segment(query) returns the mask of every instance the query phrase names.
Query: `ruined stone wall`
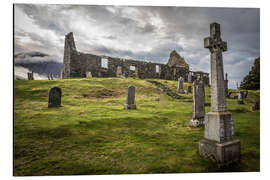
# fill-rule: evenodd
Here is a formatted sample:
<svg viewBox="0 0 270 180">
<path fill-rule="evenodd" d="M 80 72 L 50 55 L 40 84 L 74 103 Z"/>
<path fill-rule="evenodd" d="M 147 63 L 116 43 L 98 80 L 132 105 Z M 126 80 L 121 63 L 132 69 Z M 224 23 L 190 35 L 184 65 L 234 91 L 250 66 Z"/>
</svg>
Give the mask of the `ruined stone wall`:
<svg viewBox="0 0 270 180">
<path fill-rule="evenodd" d="M 66 35 L 65 43 L 64 56 L 64 60 L 62 74 L 62 78 L 77 77 L 86 77 L 86 72 L 91 72 L 93 77 L 117 77 L 122 76 L 126 77 L 149 78 L 157 78 L 171 80 L 176 80 L 180 77 L 183 77 L 185 82 L 188 79 L 189 67 L 185 67 L 169 66 L 167 64 L 163 64 L 157 63 L 140 61 L 127 59 L 117 58 L 105 56 L 101 56 L 79 52 L 77 52 L 72 32 Z M 102 59 L 107 59 L 107 67 L 102 67 Z M 135 70 L 131 70 L 131 66 L 135 66 Z"/>
</svg>

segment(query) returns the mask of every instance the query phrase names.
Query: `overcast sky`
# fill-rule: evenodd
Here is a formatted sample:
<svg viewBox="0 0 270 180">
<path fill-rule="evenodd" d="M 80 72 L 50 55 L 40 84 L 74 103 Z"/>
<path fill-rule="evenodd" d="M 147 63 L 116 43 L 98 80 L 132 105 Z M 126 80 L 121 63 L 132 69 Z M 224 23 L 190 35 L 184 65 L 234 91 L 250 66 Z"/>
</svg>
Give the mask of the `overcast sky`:
<svg viewBox="0 0 270 180">
<path fill-rule="evenodd" d="M 14 24 L 15 32 L 14 36 L 15 40 L 15 53 L 37 51 L 49 54 L 56 57 L 56 60 L 62 62 L 63 58 L 64 38 L 68 32 L 73 32 L 78 51 L 101 55 L 152 61 L 162 63 L 167 63 L 171 51 L 175 49 L 186 61 L 190 66 L 191 70 L 210 72 L 210 55 L 209 50 L 204 48 L 203 43 L 203 39 L 209 36 L 209 25 L 213 22 L 218 22 L 221 26 L 221 38 L 228 43 L 228 51 L 223 54 L 224 68 L 228 75 L 230 88 L 235 88 L 236 82 L 240 82 L 245 75 L 249 72 L 255 58 L 260 56 L 260 9 L 234 8 L 170 7 L 116 6 L 96 6 L 74 5 L 15 5 L 15 19 Z"/>
</svg>

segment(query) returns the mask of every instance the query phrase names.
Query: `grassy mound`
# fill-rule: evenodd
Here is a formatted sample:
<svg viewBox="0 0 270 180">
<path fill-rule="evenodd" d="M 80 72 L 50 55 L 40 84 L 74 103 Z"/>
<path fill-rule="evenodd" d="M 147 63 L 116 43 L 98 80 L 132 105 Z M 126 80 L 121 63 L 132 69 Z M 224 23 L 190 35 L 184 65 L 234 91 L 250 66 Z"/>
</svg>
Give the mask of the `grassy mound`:
<svg viewBox="0 0 270 180">
<path fill-rule="evenodd" d="M 99 174 L 168 173 L 193 172 L 240 171 L 259 171 L 260 155 L 260 111 L 251 111 L 251 106 L 259 96 L 259 91 L 250 91 L 244 105 L 238 105 L 236 99 L 227 99 L 228 110 L 232 112 L 235 125 L 235 137 L 241 140 L 241 163 L 226 169 L 219 169 L 211 162 L 198 156 L 198 141 L 203 138 L 203 128 L 192 128 L 188 127 L 192 114 L 192 94 L 179 95 L 184 99 L 173 99 L 162 92 L 154 85 L 144 80 L 129 78 L 125 79 L 117 78 L 92 78 L 90 79 L 70 79 L 47 81 L 14 81 L 14 175 L 56 175 Z M 55 85 L 62 89 L 62 107 L 48 109 L 48 90 Z M 137 106 L 137 110 L 124 110 L 123 106 L 125 102 L 127 87 L 131 85 L 136 87 L 135 101 Z M 177 81 L 156 80 L 168 87 L 177 94 Z M 206 87 L 206 104 L 210 104 L 210 90 Z M 210 111 L 210 106 L 206 106 L 206 112 Z M 188 84 L 184 84 L 186 90 Z"/>
</svg>

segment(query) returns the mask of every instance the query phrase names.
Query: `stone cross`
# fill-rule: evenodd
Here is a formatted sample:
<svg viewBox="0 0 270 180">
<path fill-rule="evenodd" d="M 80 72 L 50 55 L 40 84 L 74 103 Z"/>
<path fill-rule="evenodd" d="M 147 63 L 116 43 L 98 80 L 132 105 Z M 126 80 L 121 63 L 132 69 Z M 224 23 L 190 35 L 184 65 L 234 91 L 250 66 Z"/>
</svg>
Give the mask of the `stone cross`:
<svg viewBox="0 0 270 180">
<path fill-rule="evenodd" d="M 56 107 L 60 107 L 61 105 L 61 99 L 62 93 L 61 88 L 58 87 L 54 87 L 50 89 L 49 94 L 48 104 L 48 108 Z"/>
<path fill-rule="evenodd" d="M 222 52 L 227 51 L 227 42 L 223 41 L 222 40 L 220 36 L 221 35 L 220 30 L 220 25 L 217 23 L 212 23 L 210 26 L 210 37 L 205 38 L 204 41 L 204 47 L 209 49 L 211 53 L 211 111 L 214 112 L 225 112 L 226 110 L 225 94 L 224 85 L 224 78 L 223 63 Z"/>
<path fill-rule="evenodd" d="M 227 112 L 225 97 L 225 91 L 223 65 L 222 52 L 227 51 L 227 43 L 223 41 L 220 36 L 220 25 L 217 23 L 212 23 L 210 26 L 210 37 L 204 38 L 204 47 L 209 49 L 211 54 L 211 112 L 207 113 L 205 117 L 205 121 L 204 138 L 199 143 L 199 154 L 205 158 L 209 158 L 214 161 L 220 166 L 227 165 L 234 162 L 239 162 L 240 158 L 240 141 L 234 139 L 234 124 L 231 112 Z"/>
<path fill-rule="evenodd" d="M 124 106 L 125 109 L 136 109 L 135 98 L 135 87 L 133 86 L 129 86 L 128 89 L 127 93 L 126 104 Z"/>
<path fill-rule="evenodd" d="M 193 104 L 192 109 L 193 111 L 192 115 L 192 119 L 190 122 L 190 126 L 196 127 L 204 124 L 205 108 L 205 96 L 204 83 L 201 79 L 200 81 L 196 80 L 193 83 Z"/>
<path fill-rule="evenodd" d="M 178 80 L 178 92 L 180 93 L 184 93 L 183 82 L 184 84 L 184 80 L 181 76 Z"/>
<path fill-rule="evenodd" d="M 188 83 L 192 83 L 192 75 L 190 71 L 188 74 Z"/>
</svg>

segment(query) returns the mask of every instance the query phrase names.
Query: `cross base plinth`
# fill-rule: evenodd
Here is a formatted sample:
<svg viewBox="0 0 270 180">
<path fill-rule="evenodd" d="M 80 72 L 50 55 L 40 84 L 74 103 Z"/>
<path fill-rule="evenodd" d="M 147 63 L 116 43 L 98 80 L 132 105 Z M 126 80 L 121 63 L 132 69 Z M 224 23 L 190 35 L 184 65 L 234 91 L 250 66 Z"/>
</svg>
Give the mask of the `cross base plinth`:
<svg viewBox="0 0 270 180">
<path fill-rule="evenodd" d="M 136 109 L 136 104 L 125 104 L 124 107 L 124 109 Z"/>
<path fill-rule="evenodd" d="M 233 163 L 238 163 L 240 160 L 240 141 L 238 140 L 234 140 L 222 143 L 218 143 L 218 142 L 206 139 L 201 139 L 203 140 L 199 141 L 199 155 L 201 156 L 209 159 L 216 163 L 219 167 L 223 167 Z"/>
</svg>

